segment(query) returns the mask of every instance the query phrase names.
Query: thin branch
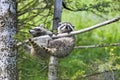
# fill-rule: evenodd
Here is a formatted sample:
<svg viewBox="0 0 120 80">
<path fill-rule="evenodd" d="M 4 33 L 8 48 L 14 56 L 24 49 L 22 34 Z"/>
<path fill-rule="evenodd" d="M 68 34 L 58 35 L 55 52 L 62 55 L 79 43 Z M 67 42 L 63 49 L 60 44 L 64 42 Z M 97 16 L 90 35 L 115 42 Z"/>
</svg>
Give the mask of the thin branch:
<svg viewBox="0 0 120 80">
<path fill-rule="evenodd" d="M 18 42 L 16 46 L 18 47 L 24 44 L 26 44 L 30 41 L 29 40 L 25 40 L 22 42 Z"/>
<path fill-rule="evenodd" d="M 108 20 L 108 18 L 104 17 L 103 14 L 99 14 L 99 13 L 93 10 L 88 10 L 97 16 L 104 19 L 104 20 Z"/>
<path fill-rule="evenodd" d="M 106 8 L 110 6 L 110 3 L 108 2 L 104 2 L 98 3 L 94 5 L 90 4 L 92 5 L 88 6 L 86 5 L 81 8 L 73 9 L 68 7 L 66 2 L 64 0 L 62 3 L 63 8 L 67 10 L 76 12 L 81 11 L 87 11 L 91 9 L 92 8 L 93 9 L 97 9 L 95 10 L 102 12 L 99 10 L 102 6 L 104 8 L 105 6 Z M 107 4 L 107 5 L 106 6 L 106 4 Z"/>
<path fill-rule="evenodd" d="M 34 10 L 43 10 L 47 7 L 46 6 L 42 8 L 32 8 L 25 10 L 20 13 L 19 11 L 18 14 L 19 12 L 18 16 L 20 16 L 26 13 L 31 12 Z"/>
<path fill-rule="evenodd" d="M 86 75 L 81 76 L 76 79 L 78 80 L 84 78 L 86 78 L 92 76 L 99 75 L 107 72 L 116 71 L 120 69 L 114 69 L 112 70 L 105 71 L 101 72 L 98 72 Z"/>
<path fill-rule="evenodd" d="M 69 33 L 65 33 L 55 36 L 51 37 L 54 38 L 56 38 L 69 36 L 79 34 L 90 31 L 103 26 L 116 22 L 120 20 L 120 16 L 115 18 L 114 18 L 110 20 L 100 23 L 95 25 L 81 30 L 75 31 L 72 32 L 68 34 Z M 25 40 L 25 41 L 18 43 L 17 46 L 23 45 L 21 44 L 23 43 L 28 43 L 28 40 Z M 35 40 L 38 40 L 39 39 L 39 36 L 38 39 L 37 38 L 36 36 Z"/>
<path fill-rule="evenodd" d="M 65 8 L 67 10 L 76 12 L 79 11 L 87 11 L 88 10 L 87 6 L 86 8 L 82 8 L 74 10 L 70 8 L 67 6 L 65 1 L 63 1 L 62 4 L 63 8 Z"/>
<path fill-rule="evenodd" d="M 105 47 L 116 46 L 120 46 L 120 43 L 112 43 L 110 44 L 101 44 L 93 45 L 81 46 L 75 46 L 74 49 L 81 49 L 90 48 L 94 48 Z"/>
<path fill-rule="evenodd" d="M 105 21 L 101 23 L 95 25 L 81 30 L 75 31 L 72 32 L 68 34 L 66 33 L 61 34 L 57 36 L 52 37 L 52 38 L 56 38 L 69 36 L 79 34 L 90 31 L 103 26 L 116 22 L 120 20 L 120 16 L 115 18 L 114 18 L 110 20 Z"/>
<path fill-rule="evenodd" d="M 38 0 L 33 0 L 35 1 L 31 1 L 25 4 L 24 5 L 25 2 L 20 3 L 21 6 L 21 3 L 23 7 L 20 9 L 19 8 L 18 15 L 19 16 L 20 16 L 28 12 L 31 12 L 33 10 L 41 10 L 42 8 L 42 10 L 47 7 L 45 6 L 41 8 L 30 8 L 32 7 L 37 4 L 38 4 L 38 2 Z M 41 1 L 39 2 L 40 4 L 39 5 L 43 3 L 43 1 Z"/>
</svg>

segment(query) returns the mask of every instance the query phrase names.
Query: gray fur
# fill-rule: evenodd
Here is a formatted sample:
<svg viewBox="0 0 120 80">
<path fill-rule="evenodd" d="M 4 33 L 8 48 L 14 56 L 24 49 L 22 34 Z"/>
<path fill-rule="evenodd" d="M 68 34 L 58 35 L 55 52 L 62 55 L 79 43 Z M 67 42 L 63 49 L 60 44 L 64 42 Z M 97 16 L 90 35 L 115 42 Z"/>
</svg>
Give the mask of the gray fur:
<svg viewBox="0 0 120 80">
<path fill-rule="evenodd" d="M 75 43 L 75 37 L 73 36 L 69 36 L 67 37 L 63 37 L 55 39 L 51 39 L 53 38 L 47 40 L 47 45 L 44 45 L 46 46 L 39 44 L 42 42 L 40 41 L 39 43 L 39 40 L 35 42 L 30 40 L 32 46 L 33 46 L 31 50 L 32 53 L 30 54 L 36 54 L 41 56 L 44 57 L 47 55 L 50 55 L 55 56 L 59 58 L 62 58 L 69 55 L 74 47 Z M 69 34 L 72 30 L 73 32 L 73 26 L 69 23 L 64 23 L 60 24 L 60 25 L 57 30 L 58 30 L 58 35 L 63 33 L 67 33 Z M 52 32 L 48 32 L 50 31 L 46 29 L 43 29 L 39 32 L 43 33 L 38 35 L 38 34 L 35 35 L 34 33 L 33 37 L 43 36 L 44 34 L 44 36 L 47 35 L 51 35 Z M 36 30 L 34 29 L 33 29 L 34 31 Z M 33 32 L 36 33 L 38 32 Z"/>
</svg>

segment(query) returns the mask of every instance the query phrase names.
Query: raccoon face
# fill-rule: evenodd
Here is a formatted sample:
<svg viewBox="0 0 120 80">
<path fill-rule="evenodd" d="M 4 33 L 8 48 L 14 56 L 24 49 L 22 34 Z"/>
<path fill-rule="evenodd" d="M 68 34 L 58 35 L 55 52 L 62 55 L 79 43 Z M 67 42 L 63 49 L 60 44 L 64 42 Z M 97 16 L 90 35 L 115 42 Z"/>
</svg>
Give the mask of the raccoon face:
<svg viewBox="0 0 120 80">
<path fill-rule="evenodd" d="M 29 31 L 30 34 L 34 37 L 42 36 L 47 35 L 52 36 L 53 34 L 51 31 L 43 27 L 45 26 L 41 25 L 39 26 L 34 28 L 30 30 Z"/>
<path fill-rule="evenodd" d="M 61 24 L 60 25 L 58 28 L 58 34 L 61 33 L 69 33 L 74 30 L 72 25 L 70 23 L 66 22 L 65 22 Z"/>
<path fill-rule="evenodd" d="M 43 35 L 44 32 L 41 30 L 41 27 L 36 27 L 33 29 L 29 30 L 29 32 L 33 37 L 37 37 Z"/>
</svg>

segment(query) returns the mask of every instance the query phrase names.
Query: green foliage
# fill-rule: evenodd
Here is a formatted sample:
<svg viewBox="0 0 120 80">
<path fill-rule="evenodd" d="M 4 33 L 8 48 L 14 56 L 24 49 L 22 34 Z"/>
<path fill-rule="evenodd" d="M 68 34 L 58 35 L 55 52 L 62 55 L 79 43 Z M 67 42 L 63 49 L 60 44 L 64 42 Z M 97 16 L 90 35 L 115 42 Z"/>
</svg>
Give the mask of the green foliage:
<svg viewBox="0 0 120 80">
<path fill-rule="evenodd" d="M 47 80 L 47 70 L 48 66 L 46 62 L 45 64 L 45 62 L 40 60 L 40 59 L 29 55 L 29 53 L 25 53 L 25 51 L 21 48 L 19 48 L 20 53 L 18 55 L 18 60 L 17 58 L 18 62 L 17 64 L 18 64 L 19 78 L 19 80 Z"/>
<path fill-rule="evenodd" d="M 115 80 L 119 80 L 120 78 L 119 73 L 120 75 L 120 46 L 115 46 L 117 47 L 110 47 L 94 48 L 78 49 L 74 49 L 72 53 L 67 57 L 63 59 L 60 59 L 58 70 L 58 75 L 60 80 L 66 80 L 64 79 L 73 80 L 91 80 L 90 77 L 84 78 L 83 78 L 85 75 L 92 74 L 99 72 L 102 72 L 108 70 L 117 70 L 113 73 L 115 73 Z M 75 30 L 79 30 L 96 24 L 115 17 L 119 15 L 120 11 L 120 2 L 116 0 L 69 0 L 65 0 L 67 4 L 68 7 L 76 10 L 77 9 L 84 8 L 87 10 L 75 12 L 63 9 L 62 18 L 62 22 L 68 22 L 72 23 L 75 27 Z M 31 36 L 28 34 L 28 30 L 33 27 L 38 25 L 43 24 L 48 28 L 51 29 L 53 16 L 53 1 L 51 0 L 27 0 L 21 1 L 23 0 L 18 0 L 18 26 L 19 30 L 16 36 L 17 41 L 22 41 L 26 39 Z M 22 47 L 20 47 L 18 53 L 19 51 L 18 57 L 18 61 L 19 79 L 22 80 L 47 80 L 47 72 L 48 64 L 35 57 L 30 56 Z M 106 26 L 96 29 L 92 31 L 81 34 L 76 35 L 76 46 L 84 45 L 99 44 L 110 43 L 119 42 L 120 38 L 120 26 L 119 28 L 120 22 L 115 22 L 117 23 L 110 24 Z"/>
</svg>

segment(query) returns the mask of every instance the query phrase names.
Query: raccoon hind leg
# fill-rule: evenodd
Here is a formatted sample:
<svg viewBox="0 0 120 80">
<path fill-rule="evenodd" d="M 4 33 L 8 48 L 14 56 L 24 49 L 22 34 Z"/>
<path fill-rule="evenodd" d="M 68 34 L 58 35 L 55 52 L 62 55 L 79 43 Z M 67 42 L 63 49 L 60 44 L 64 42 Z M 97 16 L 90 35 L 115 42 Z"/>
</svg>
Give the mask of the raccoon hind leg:
<svg viewBox="0 0 120 80">
<path fill-rule="evenodd" d="M 52 54 L 56 53 L 57 49 L 55 48 L 50 48 L 42 46 L 40 47 L 44 50 L 46 50 L 44 51 L 48 54 Z"/>
</svg>

